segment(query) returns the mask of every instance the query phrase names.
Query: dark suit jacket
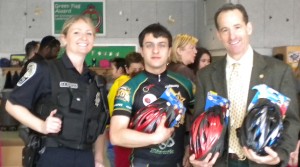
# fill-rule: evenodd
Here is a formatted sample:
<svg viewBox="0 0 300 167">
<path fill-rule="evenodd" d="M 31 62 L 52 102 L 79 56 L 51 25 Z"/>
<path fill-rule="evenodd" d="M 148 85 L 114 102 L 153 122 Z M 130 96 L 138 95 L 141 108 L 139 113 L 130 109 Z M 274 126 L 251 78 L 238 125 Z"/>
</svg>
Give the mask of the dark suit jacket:
<svg viewBox="0 0 300 167">
<path fill-rule="evenodd" d="M 297 142 L 298 134 L 300 127 L 299 114 L 297 98 L 297 93 L 294 81 L 293 83 L 294 77 L 292 71 L 290 67 L 284 63 L 278 60 L 271 57 L 259 55 L 258 53 L 254 52 L 253 65 L 250 84 L 249 88 L 248 101 L 247 107 L 256 93 L 256 91 L 251 89 L 254 85 L 265 84 L 274 89 L 278 91 L 291 99 L 290 105 L 289 105 L 284 122 L 284 132 L 281 140 L 278 146 L 275 150 L 279 155 L 281 162 L 280 166 L 286 164 L 288 160 L 290 152 L 294 150 Z M 196 89 L 195 102 L 195 111 L 194 118 L 204 111 L 206 97 L 208 92 L 212 90 L 216 92 L 223 97 L 228 98 L 227 90 L 226 77 L 226 56 L 220 60 L 213 63 L 197 73 Z M 226 162 L 227 157 L 227 153 L 228 141 L 225 141 L 226 148 L 222 157 L 217 160 L 216 166 L 221 166 L 223 167 Z M 253 163 L 255 162 L 250 162 L 250 166 L 264 166 Z"/>
</svg>

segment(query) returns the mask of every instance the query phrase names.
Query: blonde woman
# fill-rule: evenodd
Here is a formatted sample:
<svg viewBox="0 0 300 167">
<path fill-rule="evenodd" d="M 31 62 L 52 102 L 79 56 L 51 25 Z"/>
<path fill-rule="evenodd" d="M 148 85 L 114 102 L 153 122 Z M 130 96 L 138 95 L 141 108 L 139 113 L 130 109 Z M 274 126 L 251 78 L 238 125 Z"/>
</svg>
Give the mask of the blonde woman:
<svg viewBox="0 0 300 167">
<path fill-rule="evenodd" d="M 87 55 L 93 47 L 96 32 L 92 20 L 88 17 L 80 15 L 81 16 L 75 16 L 66 21 L 63 27 L 61 39 L 66 49 L 66 51 L 61 58 L 48 61 L 42 60 L 38 62 L 32 62 L 28 64 L 27 71 L 17 84 L 6 104 L 6 110 L 15 118 L 23 124 L 43 136 L 45 143 L 42 150 L 37 153 L 40 157 L 35 165 L 39 167 L 83 167 L 104 167 L 104 161 L 103 153 L 104 149 L 104 136 L 99 130 L 101 126 L 105 128 L 105 121 L 100 121 L 103 111 L 104 105 L 102 95 L 94 78 L 95 74 L 90 71 L 85 63 L 85 59 Z M 93 153 L 93 145 L 95 151 Z"/>
<path fill-rule="evenodd" d="M 195 58 L 197 53 L 196 46 L 198 40 L 196 37 L 186 34 L 178 34 L 173 41 L 171 52 L 171 56 L 170 61 L 171 61 L 168 65 L 168 70 L 178 73 L 183 75 L 195 83 L 195 76 L 193 72 L 189 67 L 188 69 L 188 65 L 194 63 Z"/>
</svg>

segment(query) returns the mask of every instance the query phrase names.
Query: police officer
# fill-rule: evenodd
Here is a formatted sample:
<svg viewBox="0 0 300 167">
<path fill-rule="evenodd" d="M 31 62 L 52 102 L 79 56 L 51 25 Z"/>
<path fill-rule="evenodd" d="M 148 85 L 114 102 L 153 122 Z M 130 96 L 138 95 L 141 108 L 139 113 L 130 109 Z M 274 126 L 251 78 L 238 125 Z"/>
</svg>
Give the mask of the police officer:
<svg viewBox="0 0 300 167">
<path fill-rule="evenodd" d="M 61 39 L 62 43 L 65 44 L 66 51 L 62 58 L 48 61 L 43 60 L 29 63 L 27 71 L 17 84 L 6 104 L 6 110 L 21 123 L 44 136 L 45 149 L 41 151 L 37 166 L 54 167 L 83 167 L 100 167 L 104 166 L 103 150 L 104 146 L 104 137 L 102 129 L 106 126 L 105 119 L 103 97 L 107 97 L 101 90 L 95 80 L 95 76 L 88 68 L 84 62 L 86 56 L 91 50 L 93 46 L 95 37 L 95 28 L 90 18 L 81 15 L 75 16 L 66 21 L 63 27 Z M 93 144 L 95 147 L 93 152 Z"/>
<path fill-rule="evenodd" d="M 37 52 L 34 52 L 32 56 L 28 56 L 28 59 L 24 65 L 20 73 L 20 76 L 23 76 L 26 71 L 27 67 L 30 62 L 35 61 L 41 59 L 52 59 L 57 58 L 58 54 L 60 50 L 60 41 L 53 36 L 49 35 L 42 38 L 41 43 L 37 42 L 38 48 Z M 33 46 L 30 47 L 30 44 L 33 45 L 32 43 L 36 41 L 31 41 L 33 42 L 28 43 L 25 48 L 26 52 L 26 56 L 28 51 L 29 53 L 31 48 L 31 52 L 35 51 L 32 48 Z"/>
</svg>

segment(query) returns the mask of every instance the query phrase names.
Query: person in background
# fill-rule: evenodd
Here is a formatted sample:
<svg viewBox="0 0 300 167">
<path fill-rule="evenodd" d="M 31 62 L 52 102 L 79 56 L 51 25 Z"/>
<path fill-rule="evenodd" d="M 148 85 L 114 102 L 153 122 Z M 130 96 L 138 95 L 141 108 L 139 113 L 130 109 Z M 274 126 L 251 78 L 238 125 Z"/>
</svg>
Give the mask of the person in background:
<svg viewBox="0 0 300 167">
<path fill-rule="evenodd" d="M 114 106 L 114 102 L 117 91 L 120 87 L 132 77 L 134 76 L 143 70 L 144 70 L 143 59 L 140 53 L 134 52 L 130 52 L 132 53 L 127 54 L 125 58 L 115 58 L 111 60 L 112 68 L 112 78 L 115 79 L 113 85 L 112 85 L 108 94 L 108 97 L 110 114 L 112 117 Z"/>
<path fill-rule="evenodd" d="M 188 67 L 192 69 L 195 75 L 196 75 L 196 72 L 201 69 L 205 67 L 211 63 L 212 59 L 211 53 L 205 48 L 201 47 L 197 47 L 197 52 L 194 63 L 188 65 Z"/>
<path fill-rule="evenodd" d="M 9 114 L 26 126 L 43 136 L 44 144 L 40 152 L 40 157 L 36 166 L 45 167 L 104 167 L 104 144 L 105 138 L 103 134 L 106 124 L 105 101 L 103 97 L 107 97 L 106 91 L 102 91 L 104 86 L 100 87 L 104 81 L 98 82 L 96 74 L 89 70 L 85 62 L 86 55 L 92 50 L 94 44 L 96 31 L 92 20 L 88 17 L 81 15 L 70 17 L 64 24 L 62 30 L 61 39 L 65 46 L 65 52 L 61 58 L 47 61 L 41 60 L 36 60 L 29 63 L 27 71 L 19 81 L 6 103 L 5 107 Z M 55 38 L 52 40 L 47 40 L 50 45 Z"/>
<path fill-rule="evenodd" d="M 127 55 L 126 54 L 125 61 L 126 64 L 125 65 L 126 72 L 131 78 L 138 74 L 140 72 L 144 70 L 144 63 L 143 58 L 140 53 L 136 52 L 132 52 Z"/>
<path fill-rule="evenodd" d="M 125 63 L 125 58 L 115 58 L 110 61 L 112 70 L 112 78 L 114 81 L 112 85 L 108 94 L 108 98 L 110 115 L 112 116 L 112 114 L 114 106 L 114 100 L 116 95 L 117 89 L 121 86 L 127 81 L 129 80 L 129 76 L 126 74 Z"/>
<path fill-rule="evenodd" d="M 124 80 L 120 81 L 117 85 L 118 85 L 115 90 L 115 96 L 116 94 L 118 89 L 126 82 L 131 78 L 135 76 L 139 73 L 144 70 L 143 58 L 140 53 L 136 52 L 132 52 L 128 54 L 127 54 L 125 58 L 125 67 L 127 75 L 125 77 L 124 75 Z M 132 149 L 130 148 L 118 146 L 114 146 L 115 158 L 115 166 L 118 167 L 129 167 L 130 165 L 130 155 L 132 151 Z"/>
<path fill-rule="evenodd" d="M 27 43 L 25 47 L 25 51 L 26 55 L 25 62 L 29 60 L 37 53 L 39 49 L 40 43 L 39 41 L 31 41 Z"/>
<path fill-rule="evenodd" d="M 252 89 L 256 85 L 264 84 L 278 91 L 291 99 L 283 122 L 284 130 L 279 143 L 274 149 L 267 147 L 264 149 L 268 155 L 262 156 L 257 154 L 250 148 L 240 146 L 238 141 L 233 139 L 237 139 L 236 128 L 240 127 L 240 125 L 243 119 L 230 117 L 230 122 L 235 121 L 229 127 L 228 133 L 226 134 L 224 144 L 224 152 L 214 154 L 210 153 L 203 159 L 195 159 L 194 153 L 190 157 L 190 162 L 195 167 L 205 167 L 209 166 L 222 167 L 226 166 L 231 167 L 243 166 L 248 167 L 286 166 L 289 159 L 289 153 L 295 149 L 298 137 L 298 133 L 300 128 L 299 112 L 293 73 L 290 67 L 286 64 L 269 56 L 263 56 L 253 50 L 250 44 L 250 36 L 252 33 L 252 25 L 249 21 L 248 15 L 244 7 L 240 4 L 227 3 L 220 7 L 217 11 L 214 18 L 217 31 L 217 37 L 223 44 L 227 52 L 226 56 L 203 69 L 197 73 L 195 105 L 195 111 L 194 118 L 200 115 L 204 110 L 206 100 L 207 96 L 207 92 L 212 91 L 216 92 L 220 96 L 229 99 L 231 104 L 229 109 L 230 115 L 238 110 L 233 109 L 233 104 L 242 103 L 239 112 L 246 113 L 247 108 L 257 91 Z M 232 87 L 230 80 L 230 75 L 236 65 L 240 66 L 238 72 L 242 72 L 240 80 L 238 87 Z M 240 98 L 238 99 L 231 95 L 231 91 L 238 89 Z M 233 144 L 237 144 L 234 148 Z"/>
<path fill-rule="evenodd" d="M 115 58 L 110 61 L 112 70 L 112 78 L 114 81 L 112 85 L 109 90 L 108 96 L 108 100 L 110 116 L 112 116 L 114 104 L 115 97 L 117 92 L 117 89 L 130 79 L 128 75 L 126 75 L 125 64 L 125 58 Z M 110 143 L 109 136 L 109 125 L 107 128 L 107 139 L 108 137 L 107 144 L 107 155 L 110 162 L 110 166 L 113 167 L 115 167 L 115 159 L 114 146 Z"/>
<path fill-rule="evenodd" d="M 22 77 L 27 70 L 27 67 L 30 62 L 38 60 L 48 60 L 57 58 L 58 54 L 60 50 L 60 41 L 58 40 L 53 36 L 45 36 L 41 41 L 41 42 L 39 46 L 38 52 L 33 55 L 34 56 L 29 59 L 28 60 L 24 65 L 20 73 L 20 77 L 21 75 Z M 24 49 L 27 50 L 27 47 Z M 27 51 L 26 52 L 27 54 Z"/>
<path fill-rule="evenodd" d="M 181 74 L 189 79 L 194 82 L 195 82 L 195 76 L 193 72 L 189 67 L 188 69 L 188 65 L 194 63 L 195 57 L 197 52 L 196 47 L 198 40 L 196 37 L 186 34 L 178 34 L 175 38 L 172 45 L 171 59 L 170 57 L 171 62 L 169 63 L 167 69 L 180 74 Z"/>
<path fill-rule="evenodd" d="M 158 23 L 147 26 L 139 35 L 140 52 L 144 60 L 145 70 L 141 72 L 119 88 L 115 101 L 115 105 L 113 115 L 111 119 L 110 130 L 110 137 L 112 144 L 124 147 L 133 148 L 130 164 L 131 166 L 140 167 L 154 166 L 157 167 L 175 167 L 184 165 L 185 166 L 189 165 L 187 157 L 183 155 L 188 155 L 188 146 L 185 147 L 186 131 L 185 122 L 184 120 L 176 127 L 169 128 L 165 127 L 166 120 L 166 116 L 162 116 L 160 123 L 156 126 L 156 130 L 152 133 L 139 132 L 128 127 L 132 117 L 134 117 L 137 111 L 158 99 L 167 88 L 173 88 L 174 91 L 179 99 L 187 109 L 186 113 L 189 112 L 190 105 L 193 101 L 192 82 L 181 75 L 167 70 L 168 59 L 170 58 L 172 42 L 172 35 L 165 27 Z"/>
</svg>

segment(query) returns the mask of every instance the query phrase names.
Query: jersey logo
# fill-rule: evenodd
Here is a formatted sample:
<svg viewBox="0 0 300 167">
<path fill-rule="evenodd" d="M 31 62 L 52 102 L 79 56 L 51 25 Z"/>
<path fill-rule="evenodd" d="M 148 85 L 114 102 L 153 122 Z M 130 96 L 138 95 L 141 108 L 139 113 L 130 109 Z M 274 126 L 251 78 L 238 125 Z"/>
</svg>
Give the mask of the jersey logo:
<svg viewBox="0 0 300 167">
<path fill-rule="evenodd" d="M 120 87 L 117 93 L 116 98 L 117 99 L 124 100 L 122 101 L 129 102 L 130 96 L 130 88 L 125 86 L 121 86 L 123 87 Z"/>
<path fill-rule="evenodd" d="M 177 84 L 173 85 L 169 84 L 171 85 L 167 85 L 165 86 L 166 90 L 168 88 L 179 88 L 179 85 Z"/>
<path fill-rule="evenodd" d="M 37 64 L 34 62 L 30 62 L 27 66 L 27 70 L 26 72 L 19 81 L 18 80 L 17 86 L 22 86 L 27 81 L 36 73 L 37 69 Z"/>
<path fill-rule="evenodd" d="M 143 91 L 145 92 L 149 92 L 150 89 L 155 86 L 154 84 L 150 84 L 150 85 L 143 87 Z"/>
<path fill-rule="evenodd" d="M 146 106 L 150 104 L 156 100 L 157 98 L 155 95 L 151 94 L 146 94 L 143 98 L 143 104 Z"/>
</svg>

